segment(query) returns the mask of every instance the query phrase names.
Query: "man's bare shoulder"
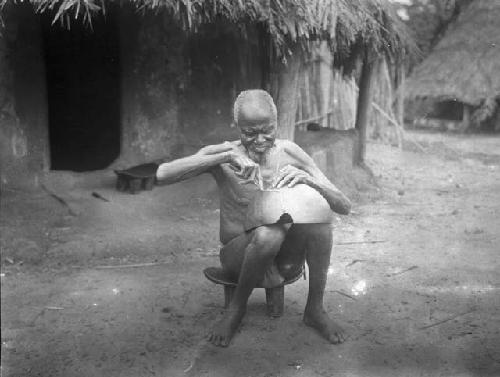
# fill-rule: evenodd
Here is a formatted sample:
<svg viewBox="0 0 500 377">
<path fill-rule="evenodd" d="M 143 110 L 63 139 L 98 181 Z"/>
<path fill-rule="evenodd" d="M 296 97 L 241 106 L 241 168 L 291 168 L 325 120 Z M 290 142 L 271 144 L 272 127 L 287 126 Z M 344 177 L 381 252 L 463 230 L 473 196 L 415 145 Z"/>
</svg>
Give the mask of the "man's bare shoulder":
<svg viewBox="0 0 500 377">
<path fill-rule="evenodd" d="M 309 162 L 310 158 L 310 156 L 298 145 L 292 141 L 284 139 L 277 139 L 276 141 L 276 145 L 280 147 L 286 153 L 293 158 L 305 163 Z"/>
</svg>

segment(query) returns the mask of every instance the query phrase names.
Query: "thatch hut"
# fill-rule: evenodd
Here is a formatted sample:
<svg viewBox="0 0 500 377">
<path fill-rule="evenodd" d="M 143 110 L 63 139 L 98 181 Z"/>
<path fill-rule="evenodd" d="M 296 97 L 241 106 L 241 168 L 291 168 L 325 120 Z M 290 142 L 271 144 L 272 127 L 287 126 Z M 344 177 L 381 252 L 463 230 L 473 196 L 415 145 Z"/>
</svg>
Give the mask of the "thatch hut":
<svg viewBox="0 0 500 377">
<path fill-rule="evenodd" d="M 486 122 L 497 123 L 500 128 L 500 118 L 498 114 L 500 95 L 500 2 L 496 0 L 474 0 L 464 9 L 439 42 L 428 57 L 414 70 L 408 81 L 407 98 L 411 100 L 420 100 L 426 110 L 420 110 L 420 116 L 424 115 L 446 118 L 462 123 L 462 128 L 466 129 L 472 124 L 478 124 Z M 431 104 L 430 109 L 425 104 Z"/>
<path fill-rule="evenodd" d="M 32 0 L 26 2 L 6 1 L 2 7 L 0 49 L 0 142 L 2 184 L 35 183 L 51 170 L 85 171 L 136 164 L 157 159 L 169 159 L 189 152 L 205 144 L 218 142 L 236 135 L 236 131 L 230 128 L 232 102 L 239 91 L 251 87 L 270 89 L 277 101 L 283 137 L 293 138 L 296 108 L 298 74 L 312 39 L 325 39 L 336 55 L 334 64 L 349 74 L 360 60 L 368 63 L 381 53 L 393 58 L 403 51 L 406 43 L 404 30 L 386 0 L 330 1 L 308 0 L 256 1 L 205 0 L 201 1 L 166 0 L 158 1 L 141 0 L 125 2 L 82 0 Z"/>
</svg>

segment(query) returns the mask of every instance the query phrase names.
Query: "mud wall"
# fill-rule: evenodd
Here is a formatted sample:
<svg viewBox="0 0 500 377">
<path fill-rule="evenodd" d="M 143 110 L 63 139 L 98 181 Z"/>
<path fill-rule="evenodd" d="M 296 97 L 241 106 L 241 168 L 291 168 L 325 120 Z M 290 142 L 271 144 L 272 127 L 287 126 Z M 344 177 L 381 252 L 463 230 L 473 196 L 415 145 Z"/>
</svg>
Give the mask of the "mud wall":
<svg viewBox="0 0 500 377">
<path fill-rule="evenodd" d="M 232 104 L 240 90 L 263 87 L 263 78 L 261 49 L 258 30 L 250 31 L 243 37 L 236 26 L 221 22 L 206 26 L 197 33 L 185 33 L 167 14 L 147 12 L 141 14 L 127 4 L 120 6 L 110 6 L 108 11 L 118 14 L 120 29 L 120 53 L 121 97 L 120 123 L 121 127 L 120 156 L 110 167 L 114 168 L 125 167 L 149 161 L 170 159 L 191 153 L 205 145 L 238 138 L 238 130 L 232 126 Z M 3 185 L 36 185 L 42 175 L 50 170 L 50 155 L 46 77 L 44 69 L 44 56 L 43 35 L 39 17 L 28 3 L 5 7 L 3 14 L 6 24 L 0 39 L 0 109 L 1 177 Z"/>
<path fill-rule="evenodd" d="M 313 159 L 322 172 L 336 185 L 350 197 L 356 197 L 356 191 L 359 187 L 359 175 L 353 162 L 357 144 L 357 133 L 355 129 L 347 130 L 323 129 L 319 131 L 296 131 L 295 138 L 295 142 L 305 150 Z"/>
<path fill-rule="evenodd" d="M 171 156 L 178 139 L 178 130 L 179 118 L 177 92 L 179 85 L 178 73 L 182 71 L 182 44 L 181 35 L 173 24 L 163 21 L 162 17 L 148 13 L 141 18 L 130 8 L 124 7 L 120 12 L 120 38 L 122 87 L 121 124 L 122 128 L 121 137 L 121 155 L 118 162 L 123 165 L 138 163 Z"/>
<path fill-rule="evenodd" d="M 122 82 L 122 99 L 121 122 L 122 126 L 121 155 L 115 165 L 122 166 L 157 160 L 167 160 L 193 152 L 202 146 L 237 138 L 237 129 L 232 128 L 232 104 L 239 90 L 260 86 L 260 69 L 252 68 L 251 72 L 244 71 L 247 66 L 258 67 L 258 55 L 241 56 L 238 40 L 228 25 L 211 25 L 195 34 L 186 34 L 165 14 L 146 14 L 139 16 L 131 9 L 124 8 L 120 9 Z"/>
<path fill-rule="evenodd" d="M 47 108 L 41 32 L 41 26 L 31 7 L 27 3 L 14 6 L 7 6 L 2 10 L 5 26 L 1 30 L 0 43 L 0 174 L 2 186 L 37 186 L 41 176 L 49 167 L 48 131 L 47 124 Z"/>
<path fill-rule="evenodd" d="M 232 126 L 232 104 L 238 93 L 244 89 L 261 87 L 262 79 L 261 59 L 257 29 L 244 42 L 236 27 L 222 22 L 204 26 L 195 33 L 185 33 L 165 13 L 139 15 L 133 9 L 121 8 L 122 120 L 121 156 L 116 165 L 127 165 L 160 159 L 166 160 L 191 153 L 203 146 L 237 138 L 239 132 Z"/>
</svg>

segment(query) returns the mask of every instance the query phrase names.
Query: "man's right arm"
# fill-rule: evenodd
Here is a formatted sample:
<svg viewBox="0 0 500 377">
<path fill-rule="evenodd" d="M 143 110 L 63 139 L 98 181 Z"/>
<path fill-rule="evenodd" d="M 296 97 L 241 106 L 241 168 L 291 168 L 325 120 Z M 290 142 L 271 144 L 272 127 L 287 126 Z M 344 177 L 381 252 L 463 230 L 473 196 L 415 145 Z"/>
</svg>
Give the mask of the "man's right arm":
<svg viewBox="0 0 500 377">
<path fill-rule="evenodd" d="M 238 175 L 246 178 L 252 173 L 256 166 L 253 162 L 237 151 L 237 143 L 226 142 L 221 144 L 208 146 L 203 148 L 195 154 L 190 156 L 164 163 L 159 166 L 156 173 L 156 178 L 161 182 L 169 184 L 174 183 L 197 176 L 208 171 L 215 166 L 225 163 L 231 164 Z"/>
<path fill-rule="evenodd" d="M 161 164 L 158 168 L 156 173 L 156 177 L 160 182 L 169 184 L 178 182 L 198 175 L 206 172 L 213 167 L 223 163 L 227 163 L 231 162 L 231 157 L 230 152 L 233 147 L 228 143 L 224 143 L 219 145 L 205 147 L 193 155 Z"/>
</svg>

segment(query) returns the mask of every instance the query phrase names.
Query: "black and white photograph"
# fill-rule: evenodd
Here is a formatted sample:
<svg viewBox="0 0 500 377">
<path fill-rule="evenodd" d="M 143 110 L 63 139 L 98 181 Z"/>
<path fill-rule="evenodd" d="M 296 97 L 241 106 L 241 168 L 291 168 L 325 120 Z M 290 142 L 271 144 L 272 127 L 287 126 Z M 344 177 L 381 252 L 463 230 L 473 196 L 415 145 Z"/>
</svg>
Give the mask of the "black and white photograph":
<svg viewBox="0 0 500 377">
<path fill-rule="evenodd" d="M 0 177 L 1 377 L 500 377 L 500 0 L 0 0 Z"/>
</svg>

